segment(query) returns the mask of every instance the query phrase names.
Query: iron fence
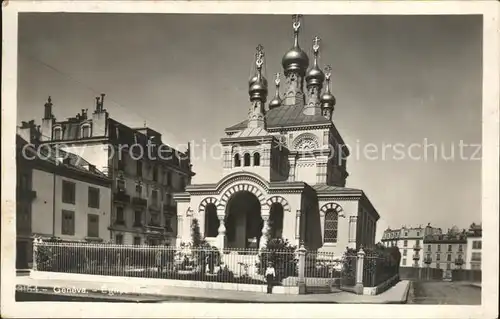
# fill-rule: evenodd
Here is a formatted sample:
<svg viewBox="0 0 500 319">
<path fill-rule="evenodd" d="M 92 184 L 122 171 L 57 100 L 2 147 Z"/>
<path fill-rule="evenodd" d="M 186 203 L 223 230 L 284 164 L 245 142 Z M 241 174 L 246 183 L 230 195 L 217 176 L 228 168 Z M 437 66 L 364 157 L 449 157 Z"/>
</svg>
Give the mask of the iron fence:
<svg viewBox="0 0 500 319">
<path fill-rule="evenodd" d="M 374 254 L 372 255 L 367 255 L 364 257 L 363 268 L 363 285 L 366 287 L 375 287 L 398 274 L 399 274 L 399 265 L 397 261 L 390 258 L 390 256 L 379 256 Z"/>
<path fill-rule="evenodd" d="M 36 262 L 36 270 L 54 272 L 116 276 L 120 276 L 218 282 L 227 283 L 266 284 L 265 271 L 269 263 L 272 263 L 276 273 L 277 285 L 287 284 L 285 278 L 297 276 L 297 254 L 292 251 L 261 251 L 244 249 L 240 250 L 234 249 L 221 251 L 215 247 L 202 248 L 190 247 L 173 247 L 161 246 L 78 243 L 43 242 L 36 244 L 34 251 Z"/>
</svg>

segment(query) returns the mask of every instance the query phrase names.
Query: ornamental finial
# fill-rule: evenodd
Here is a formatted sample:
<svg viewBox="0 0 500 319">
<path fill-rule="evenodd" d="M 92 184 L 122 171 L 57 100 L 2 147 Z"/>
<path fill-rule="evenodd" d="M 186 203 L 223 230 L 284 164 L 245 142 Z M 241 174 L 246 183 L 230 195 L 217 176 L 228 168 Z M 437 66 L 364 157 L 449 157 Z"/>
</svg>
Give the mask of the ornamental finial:
<svg viewBox="0 0 500 319">
<path fill-rule="evenodd" d="M 328 80 L 330 80 L 332 67 L 329 65 L 328 65 L 324 68 L 325 72 L 325 76 L 326 80 L 330 81 Z"/>
<path fill-rule="evenodd" d="M 262 45 L 260 43 L 256 48 L 256 65 L 259 70 L 260 70 L 263 64 L 264 53 L 263 49 L 264 49 Z"/>
<path fill-rule="evenodd" d="M 280 83 L 280 73 L 278 73 L 280 72 L 276 73 L 275 78 L 275 83 L 276 87 L 279 87 Z"/>
</svg>

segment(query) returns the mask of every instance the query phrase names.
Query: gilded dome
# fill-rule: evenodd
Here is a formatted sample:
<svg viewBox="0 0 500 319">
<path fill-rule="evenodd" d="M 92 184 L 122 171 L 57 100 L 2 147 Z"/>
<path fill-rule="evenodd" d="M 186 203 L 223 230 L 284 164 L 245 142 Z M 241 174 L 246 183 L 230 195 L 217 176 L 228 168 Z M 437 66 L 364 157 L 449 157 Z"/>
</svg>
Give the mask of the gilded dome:
<svg viewBox="0 0 500 319">
<path fill-rule="evenodd" d="M 315 63 L 313 67 L 307 72 L 306 79 L 307 85 L 322 85 L 325 79 L 325 75 L 322 70 L 318 67 L 316 63 Z"/>
<path fill-rule="evenodd" d="M 336 101 L 335 97 L 331 94 L 329 90 L 326 90 L 321 97 L 321 102 L 325 104 L 328 104 L 335 105 Z"/>
<path fill-rule="evenodd" d="M 281 99 L 280 101 L 279 97 L 274 97 L 269 103 L 269 109 L 271 109 L 281 106 Z"/>
<path fill-rule="evenodd" d="M 306 53 L 297 45 L 296 45 L 284 54 L 282 60 L 282 65 L 285 72 L 296 71 L 300 71 L 304 72 L 308 68 L 309 64 L 309 59 Z"/>
<path fill-rule="evenodd" d="M 258 99 L 266 99 L 268 90 L 267 87 L 267 80 L 263 77 L 255 76 L 255 80 L 251 80 L 249 84 L 249 92 L 250 98 L 251 100 Z"/>
</svg>

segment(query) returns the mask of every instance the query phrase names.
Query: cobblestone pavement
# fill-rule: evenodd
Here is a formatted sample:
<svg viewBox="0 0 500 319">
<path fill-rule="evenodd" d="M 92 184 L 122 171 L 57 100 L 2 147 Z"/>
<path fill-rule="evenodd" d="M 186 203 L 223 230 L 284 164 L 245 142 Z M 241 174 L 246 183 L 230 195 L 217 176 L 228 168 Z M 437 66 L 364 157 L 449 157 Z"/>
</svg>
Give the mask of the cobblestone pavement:
<svg viewBox="0 0 500 319">
<path fill-rule="evenodd" d="M 455 305 L 481 305 L 481 288 L 465 282 L 444 282 L 446 281 L 420 282 L 417 281 L 412 283 L 412 288 L 409 295 L 408 303 L 419 304 L 432 304 Z"/>
</svg>

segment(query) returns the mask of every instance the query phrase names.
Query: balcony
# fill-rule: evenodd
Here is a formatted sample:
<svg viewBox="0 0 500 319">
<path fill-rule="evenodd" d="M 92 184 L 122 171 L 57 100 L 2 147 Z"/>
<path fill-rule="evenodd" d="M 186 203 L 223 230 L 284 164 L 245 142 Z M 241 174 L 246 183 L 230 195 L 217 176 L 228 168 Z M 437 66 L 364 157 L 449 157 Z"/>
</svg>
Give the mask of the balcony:
<svg viewBox="0 0 500 319">
<path fill-rule="evenodd" d="M 414 250 L 420 250 L 422 248 L 420 244 L 414 244 L 413 247 Z"/>
<path fill-rule="evenodd" d="M 123 190 L 118 190 L 114 195 L 114 201 L 117 202 L 126 203 L 126 204 L 130 203 L 130 195 L 126 194 L 127 193 Z"/>
<path fill-rule="evenodd" d="M 132 200 L 132 205 L 139 207 L 146 207 L 147 205 L 147 200 L 143 198 L 137 197 L 133 197 Z"/>
<path fill-rule="evenodd" d="M 33 190 L 20 188 L 18 187 L 16 192 L 17 198 L 17 200 L 20 200 L 31 201 L 35 199 L 37 195 L 37 192 Z"/>
<path fill-rule="evenodd" d="M 432 262 L 432 258 L 430 257 L 425 257 L 423 261 L 425 262 L 423 263 L 430 265 Z"/>
<path fill-rule="evenodd" d="M 420 255 L 418 254 L 414 254 L 413 256 L 413 260 L 419 260 L 420 259 Z"/>
<path fill-rule="evenodd" d="M 462 258 L 459 258 L 455 259 L 455 265 L 460 266 L 462 266 L 464 264 L 464 260 Z"/>
</svg>

